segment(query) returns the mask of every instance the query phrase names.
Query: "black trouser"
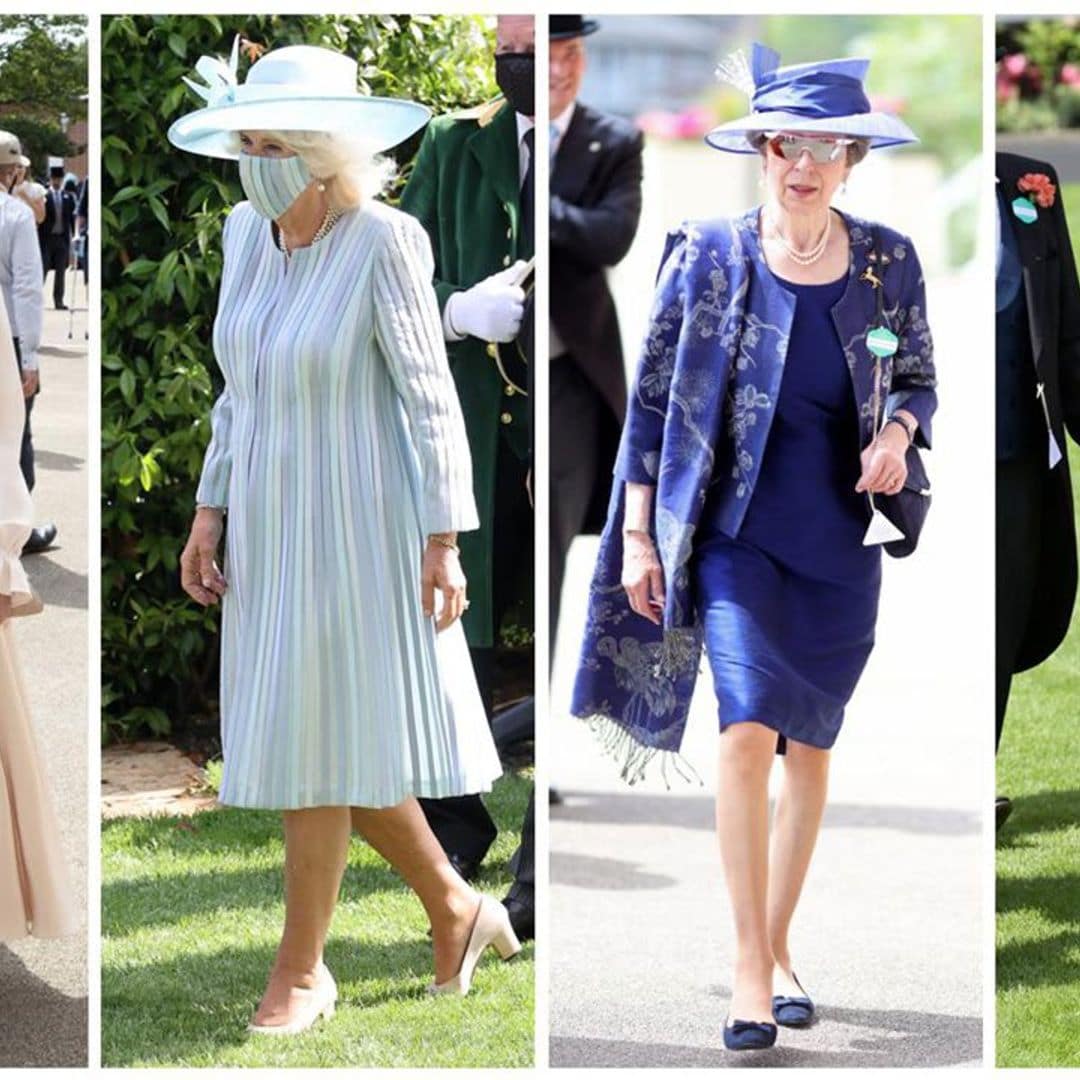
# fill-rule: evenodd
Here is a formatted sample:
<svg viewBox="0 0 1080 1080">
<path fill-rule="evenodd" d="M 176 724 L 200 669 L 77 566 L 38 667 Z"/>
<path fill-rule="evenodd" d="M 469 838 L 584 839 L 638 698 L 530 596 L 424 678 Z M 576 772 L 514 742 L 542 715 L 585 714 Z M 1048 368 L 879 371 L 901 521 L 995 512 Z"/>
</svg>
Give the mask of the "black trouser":
<svg viewBox="0 0 1080 1080">
<path fill-rule="evenodd" d="M 521 843 L 511 860 L 510 868 L 514 875 L 514 880 L 508 895 L 530 905 L 534 903 L 535 869 L 534 821 L 535 816 L 534 801 L 535 790 L 531 793 L 524 821 L 522 826 Z"/>
<path fill-rule="evenodd" d="M 532 580 L 533 531 L 532 514 L 525 485 L 527 465 L 516 457 L 506 440 L 500 438 L 496 470 L 495 516 L 493 529 L 492 589 L 493 593 L 493 622 L 496 641 L 503 618 L 518 595 L 518 584 L 521 579 Z M 424 798 L 419 801 L 431 828 L 444 850 L 467 863 L 481 863 L 497 835 L 497 829 L 479 795 L 474 794 L 434 800 Z M 484 708 L 490 720 L 492 711 L 495 685 L 494 646 L 469 648 Z"/>
<path fill-rule="evenodd" d="M 1032 454 L 1018 459 L 998 462 L 996 474 L 996 743 L 1000 743 L 1017 656 L 1023 640 L 1031 613 L 1042 550 L 1042 520 L 1046 481 L 1048 476 L 1044 445 L 1041 454 Z"/>
<path fill-rule="evenodd" d="M 48 234 L 46 238 L 43 269 L 45 277 L 50 270 L 54 270 L 53 296 L 54 306 L 59 307 L 63 305 L 66 274 L 67 267 L 70 256 L 70 238 L 66 232 L 61 234 Z"/>
<path fill-rule="evenodd" d="M 549 632 L 552 660 L 558 627 L 561 594 L 568 551 L 574 539 L 583 530 L 594 490 L 598 456 L 599 401 L 595 389 L 569 355 L 552 359 L 550 367 L 550 417 L 557 419 L 559 436 L 550 440 L 550 521 Z"/>
<path fill-rule="evenodd" d="M 36 396 L 36 391 L 34 395 L 24 398 L 25 408 L 25 419 L 20 452 L 20 467 L 28 490 L 33 491 L 35 483 L 35 468 L 31 426 L 31 414 Z M 22 373 L 22 360 L 19 340 L 17 337 L 13 339 L 15 354 L 20 374 Z"/>
</svg>

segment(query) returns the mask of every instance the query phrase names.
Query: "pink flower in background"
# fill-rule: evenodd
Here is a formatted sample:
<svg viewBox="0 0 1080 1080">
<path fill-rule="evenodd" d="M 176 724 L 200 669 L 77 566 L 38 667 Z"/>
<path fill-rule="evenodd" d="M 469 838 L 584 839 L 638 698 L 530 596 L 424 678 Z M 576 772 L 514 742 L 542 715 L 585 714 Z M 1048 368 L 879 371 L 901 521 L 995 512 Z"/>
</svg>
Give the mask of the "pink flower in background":
<svg viewBox="0 0 1080 1080">
<path fill-rule="evenodd" d="M 1029 66 L 1026 56 L 1022 53 L 1008 54 L 1001 60 L 1000 67 L 1012 80 L 1017 81 L 1023 77 Z"/>
<path fill-rule="evenodd" d="M 1060 82 L 1065 85 L 1074 88 L 1080 88 L 1080 65 L 1071 62 L 1063 65 L 1060 74 Z"/>
<path fill-rule="evenodd" d="M 710 110 L 701 105 L 692 105 L 677 113 L 660 110 L 653 110 L 640 114 L 636 121 L 638 127 L 648 134 L 671 139 L 689 139 L 701 137 L 714 126 L 715 120 Z"/>
</svg>

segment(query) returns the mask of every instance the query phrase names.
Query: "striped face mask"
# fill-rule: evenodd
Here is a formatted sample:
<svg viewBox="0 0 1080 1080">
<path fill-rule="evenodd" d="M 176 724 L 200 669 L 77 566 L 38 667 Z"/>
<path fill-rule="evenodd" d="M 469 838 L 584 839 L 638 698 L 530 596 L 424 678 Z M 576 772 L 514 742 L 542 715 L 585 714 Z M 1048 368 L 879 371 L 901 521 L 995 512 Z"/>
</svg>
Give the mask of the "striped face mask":
<svg viewBox="0 0 1080 1080">
<path fill-rule="evenodd" d="M 240 153 L 239 158 L 239 171 L 241 184 L 246 195 L 255 210 L 262 216 L 272 220 L 279 219 L 311 182 L 312 177 L 302 158 L 298 155 L 283 158 L 262 156 Z"/>
</svg>

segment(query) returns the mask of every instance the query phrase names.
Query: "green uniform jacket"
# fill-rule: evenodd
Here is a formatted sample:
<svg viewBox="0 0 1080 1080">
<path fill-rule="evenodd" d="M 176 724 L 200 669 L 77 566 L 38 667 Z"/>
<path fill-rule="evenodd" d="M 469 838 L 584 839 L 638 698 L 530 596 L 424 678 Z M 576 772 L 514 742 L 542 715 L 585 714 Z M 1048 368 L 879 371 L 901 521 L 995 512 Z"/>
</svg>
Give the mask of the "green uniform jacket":
<svg viewBox="0 0 1080 1080">
<path fill-rule="evenodd" d="M 531 258 L 521 234 L 518 143 L 515 112 L 504 103 L 434 119 L 427 128 L 399 207 L 419 219 L 430 237 L 435 260 L 434 285 L 441 312 L 450 294 L 468 288 L 520 258 Z M 492 569 L 496 460 L 501 438 L 523 462 L 528 458 L 528 400 L 505 384 L 485 341 L 470 336 L 459 342 L 447 342 L 450 367 L 458 390 L 472 456 L 474 490 L 480 521 L 479 531 L 461 535 L 462 563 L 467 578 L 470 607 L 463 620 L 470 645 L 491 647 L 495 642 L 492 606 Z"/>
</svg>

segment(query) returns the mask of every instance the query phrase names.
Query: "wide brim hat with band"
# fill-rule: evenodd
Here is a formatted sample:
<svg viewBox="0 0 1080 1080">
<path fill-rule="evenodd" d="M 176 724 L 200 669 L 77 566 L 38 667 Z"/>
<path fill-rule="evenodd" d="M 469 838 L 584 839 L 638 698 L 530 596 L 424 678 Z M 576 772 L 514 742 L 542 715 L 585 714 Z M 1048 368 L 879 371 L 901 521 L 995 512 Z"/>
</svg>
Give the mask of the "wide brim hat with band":
<svg viewBox="0 0 1080 1080">
<path fill-rule="evenodd" d="M 27 167 L 31 164 L 29 159 L 22 154 L 20 141 L 16 135 L 7 131 L 0 131 L 0 166 L 7 165 L 16 165 Z"/>
<path fill-rule="evenodd" d="M 779 67 L 780 54 L 759 43 L 753 43 L 749 65 L 741 51 L 724 60 L 717 69 L 718 77 L 746 93 L 753 109 L 747 116 L 719 125 L 705 136 L 706 143 L 722 151 L 750 154 L 757 152 L 748 140 L 765 132 L 827 133 L 867 140 L 872 148 L 915 143 L 919 139 L 904 122 L 892 114 L 872 110 L 863 85 L 870 60 L 862 59 L 839 59 Z"/>
<path fill-rule="evenodd" d="M 205 102 L 206 106 L 179 118 L 169 127 L 168 138 L 173 145 L 190 152 L 223 159 L 236 159 L 239 155 L 236 134 L 241 131 L 295 131 L 335 133 L 362 139 L 376 153 L 392 149 L 417 132 L 432 117 L 429 109 L 417 102 L 359 94 L 357 87 L 357 61 L 331 49 L 308 45 L 288 46 L 269 51 L 252 65 L 243 84 L 237 82 L 239 38 L 235 39 L 229 64 L 217 57 L 203 56 L 195 66 L 206 85 L 183 79 Z"/>
<path fill-rule="evenodd" d="M 581 15 L 550 15 L 549 20 L 549 40 L 562 40 L 587 36 L 597 31 L 601 25 L 597 20 L 585 18 Z"/>
</svg>

